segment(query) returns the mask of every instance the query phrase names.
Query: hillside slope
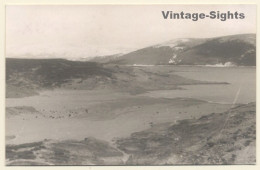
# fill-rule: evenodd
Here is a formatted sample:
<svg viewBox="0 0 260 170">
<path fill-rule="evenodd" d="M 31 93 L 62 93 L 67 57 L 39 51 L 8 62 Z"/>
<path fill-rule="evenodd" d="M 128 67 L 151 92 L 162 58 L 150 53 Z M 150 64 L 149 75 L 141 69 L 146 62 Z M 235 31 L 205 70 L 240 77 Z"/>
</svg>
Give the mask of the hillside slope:
<svg viewBox="0 0 260 170">
<path fill-rule="evenodd" d="M 249 103 L 251 104 L 237 106 L 223 113 L 213 113 L 198 119 L 188 120 L 183 120 L 176 124 L 168 123 L 156 125 L 148 130 L 132 134 L 131 137 L 118 140 L 117 143 L 119 149 L 130 155 L 131 155 L 126 163 L 130 165 L 153 165 L 176 164 L 227 164 L 255 164 L 256 160 L 256 116 L 255 103 Z"/>
<path fill-rule="evenodd" d="M 182 77 L 172 73 L 167 67 L 162 70 L 157 68 L 148 68 L 132 67 L 112 65 L 105 65 L 92 62 L 88 62 L 70 61 L 62 59 L 6 59 L 6 97 L 9 98 L 22 97 L 34 95 L 37 95 L 40 90 L 48 90 L 57 88 L 61 88 L 77 90 L 85 90 L 102 89 L 117 90 L 135 94 L 145 92 L 149 90 L 168 89 L 179 89 L 181 85 L 202 84 L 227 84 L 224 82 L 210 82 L 194 80 Z"/>
<path fill-rule="evenodd" d="M 52 140 L 46 140 L 38 142 L 15 145 L 6 145 L 6 153 L 7 165 L 179 165 L 183 165 L 208 164 L 212 165 L 219 164 L 256 164 L 256 109 L 255 102 L 243 105 L 239 105 L 223 113 L 214 113 L 195 119 L 180 120 L 177 124 L 172 122 L 154 125 L 149 129 L 134 133 L 129 137 L 114 140 L 116 145 L 90 137 L 81 141 L 73 140 L 58 141 Z"/>
<path fill-rule="evenodd" d="M 96 76 L 106 77 L 110 78 L 113 74 L 109 70 L 104 68 L 99 64 L 91 62 L 82 62 L 70 61 L 62 59 L 14 59 L 6 58 L 6 97 L 21 97 L 33 95 L 37 94 L 37 91 L 43 89 L 51 89 L 59 87 L 69 82 L 73 79 L 81 78 L 82 79 L 87 79 Z"/>
<path fill-rule="evenodd" d="M 115 59 L 111 59 L 110 62 L 120 64 L 141 64 L 156 65 L 160 64 L 187 65 L 220 65 L 227 66 L 231 65 L 246 66 L 256 66 L 256 34 L 242 34 L 240 35 L 235 35 L 212 38 L 198 39 L 189 38 L 187 39 L 178 39 L 167 42 L 160 44 L 148 47 L 123 55 Z"/>
</svg>

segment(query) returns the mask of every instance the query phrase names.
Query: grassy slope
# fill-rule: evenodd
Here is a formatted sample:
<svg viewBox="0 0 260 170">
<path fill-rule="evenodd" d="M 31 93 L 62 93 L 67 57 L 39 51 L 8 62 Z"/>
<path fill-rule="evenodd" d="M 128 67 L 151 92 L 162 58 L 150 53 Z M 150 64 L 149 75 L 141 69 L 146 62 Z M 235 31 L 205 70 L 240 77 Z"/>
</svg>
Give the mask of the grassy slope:
<svg viewBox="0 0 260 170">
<path fill-rule="evenodd" d="M 75 78 L 81 78 L 86 79 L 90 77 L 97 76 L 111 77 L 112 73 L 105 69 L 100 65 L 96 63 L 88 62 L 74 62 L 62 59 L 6 59 L 6 81 L 7 85 L 6 96 L 9 97 L 21 97 L 33 95 L 37 94 L 37 91 L 41 89 L 51 89 L 56 87 L 60 87 L 62 84 L 67 83 L 70 79 Z"/>
<path fill-rule="evenodd" d="M 215 114 L 213 113 L 195 120 L 185 120 L 181 121 L 177 124 L 166 124 L 158 125 L 148 130 L 132 134 L 129 138 L 118 140 L 117 143 L 119 148 L 131 156 L 127 163 L 131 165 L 147 165 L 170 164 L 236 164 L 234 163 L 243 164 L 255 164 L 255 142 L 256 136 L 255 103 L 251 103 L 247 105 L 241 105 L 221 114 Z M 243 156 L 247 159 L 237 161 L 237 157 L 250 147 L 252 152 L 250 152 Z"/>
<path fill-rule="evenodd" d="M 81 141 L 55 141 L 47 140 L 39 142 L 30 143 L 18 145 L 7 146 L 6 151 L 6 156 L 10 165 L 94 165 L 96 164 L 101 165 L 112 164 L 119 165 L 123 163 L 122 159 L 123 153 L 119 151 L 115 148 L 111 146 L 107 142 L 99 140 L 92 138 L 87 138 Z"/>
<path fill-rule="evenodd" d="M 100 165 L 154 165 L 177 164 L 255 164 L 256 130 L 256 111 L 255 102 L 250 104 L 237 106 L 224 113 L 213 113 L 202 117 L 198 119 L 193 119 L 183 120 L 176 124 L 172 123 L 155 124 L 150 129 L 132 134 L 129 138 L 118 139 L 115 147 L 106 142 L 92 138 L 88 138 L 82 141 L 55 141 L 47 140 L 40 142 L 30 143 L 18 145 L 7 145 L 6 150 L 7 165 Z"/>
</svg>

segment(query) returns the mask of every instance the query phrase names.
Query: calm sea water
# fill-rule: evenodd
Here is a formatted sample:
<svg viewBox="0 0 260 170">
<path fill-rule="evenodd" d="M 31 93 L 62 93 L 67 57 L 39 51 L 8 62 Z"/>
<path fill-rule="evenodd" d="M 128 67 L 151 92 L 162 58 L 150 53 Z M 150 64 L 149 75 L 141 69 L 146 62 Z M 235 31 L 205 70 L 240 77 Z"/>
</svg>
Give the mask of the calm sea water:
<svg viewBox="0 0 260 170">
<path fill-rule="evenodd" d="M 175 98 L 178 97 L 185 97 L 194 98 L 220 103 L 247 103 L 256 101 L 256 67 L 228 67 L 224 68 L 216 67 L 209 67 L 187 66 L 178 66 L 172 68 L 175 72 L 173 73 L 188 78 L 198 80 L 220 82 L 226 82 L 230 84 L 203 85 L 193 85 L 181 86 L 186 90 L 162 90 L 150 92 L 144 95 L 155 97 Z"/>
</svg>

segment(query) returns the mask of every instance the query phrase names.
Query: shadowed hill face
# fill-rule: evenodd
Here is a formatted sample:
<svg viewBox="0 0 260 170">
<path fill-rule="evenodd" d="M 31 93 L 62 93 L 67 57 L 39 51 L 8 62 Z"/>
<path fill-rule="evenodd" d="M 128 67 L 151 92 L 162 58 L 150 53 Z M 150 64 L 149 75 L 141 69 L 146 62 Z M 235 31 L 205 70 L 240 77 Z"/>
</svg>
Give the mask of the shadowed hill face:
<svg viewBox="0 0 260 170">
<path fill-rule="evenodd" d="M 81 79 L 87 79 L 92 78 L 98 76 L 102 78 L 111 78 L 112 74 L 111 70 L 105 68 L 101 65 L 96 63 L 90 62 L 80 62 L 70 61 L 62 59 L 6 59 L 6 97 L 23 97 L 38 94 L 38 91 L 42 89 L 50 89 L 60 87 L 74 79 L 80 78 Z"/>
<path fill-rule="evenodd" d="M 52 85 L 54 82 L 57 86 L 64 82 L 68 79 L 75 78 L 81 78 L 81 77 L 85 78 L 97 75 L 102 76 L 111 77 L 112 75 L 111 71 L 105 69 L 99 64 L 91 62 L 74 62 L 66 60 L 60 59 L 6 59 L 6 77 L 7 81 L 11 79 L 14 74 L 22 74 L 29 79 L 34 80 L 38 80 L 35 82 L 47 87 Z"/>
<path fill-rule="evenodd" d="M 182 59 L 181 63 L 184 64 L 214 64 L 230 62 L 234 63 L 237 65 L 253 66 L 256 62 L 256 58 L 255 47 L 254 45 L 242 40 L 238 39 L 224 40 L 220 38 L 219 39 L 215 39 L 207 41 L 207 42 L 194 47 L 180 54 L 179 58 Z"/>
<path fill-rule="evenodd" d="M 174 40 L 153 46 L 141 49 L 124 55 L 115 59 L 111 60 L 112 63 L 123 64 L 150 64 L 154 65 L 161 64 L 188 65 L 210 65 L 230 63 L 241 66 L 256 66 L 256 34 L 243 34 L 241 35 L 234 35 L 214 38 L 200 39 L 180 39 Z"/>
<path fill-rule="evenodd" d="M 91 62 L 77 62 L 69 61 L 61 59 L 6 59 L 6 78 L 7 82 L 15 81 L 14 78 L 18 78 L 23 79 L 29 81 L 33 81 L 33 83 L 41 87 L 46 87 L 59 86 L 64 83 L 73 78 L 88 78 L 94 76 L 112 77 L 112 74 L 110 70 L 104 68 L 99 64 Z"/>
<path fill-rule="evenodd" d="M 165 43 L 141 49 L 138 50 L 119 57 L 113 61 L 112 62 L 120 64 L 143 64 L 152 65 L 169 64 L 169 61 L 175 53 L 177 54 L 181 53 L 184 49 L 187 49 L 202 43 L 206 41 L 205 39 L 178 39 L 176 40 L 170 41 Z"/>
</svg>

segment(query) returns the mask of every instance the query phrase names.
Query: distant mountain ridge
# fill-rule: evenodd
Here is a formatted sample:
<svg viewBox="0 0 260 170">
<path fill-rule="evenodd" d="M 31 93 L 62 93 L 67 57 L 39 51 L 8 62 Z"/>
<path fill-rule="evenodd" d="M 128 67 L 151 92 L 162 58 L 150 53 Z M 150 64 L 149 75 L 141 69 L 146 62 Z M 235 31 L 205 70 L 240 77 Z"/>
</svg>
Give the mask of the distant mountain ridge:
<svg viewBox="0 0 260 170">
<path fill-rule="evenodd" d="M 96 60 L 96 62 L 106 63 L 110 63 L 126 65 L 142 64 L 145 65 L 188 65 L 231 66 L 256 66 L 256 34 L 240 34 L 238 35 L 234 35 L 211 38 L 193 38 L 177 39 L 144 48 L 122 55 L 115 57 L 107 57 L 106 60 L 103 56 L 103 60 Z"/>
</svg>

